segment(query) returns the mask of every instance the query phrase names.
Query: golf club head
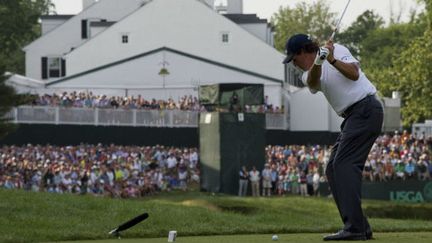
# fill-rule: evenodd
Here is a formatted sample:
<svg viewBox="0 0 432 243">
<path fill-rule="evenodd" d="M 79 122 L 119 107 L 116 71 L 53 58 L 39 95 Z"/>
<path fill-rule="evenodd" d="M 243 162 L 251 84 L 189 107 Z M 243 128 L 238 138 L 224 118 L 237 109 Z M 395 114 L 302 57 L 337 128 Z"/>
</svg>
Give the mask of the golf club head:
<svg viewBox="0 0 432 243">
<path fill-rule="evenodd" d="M 119 235 L 118 228 L 114 228 L 116 229 L 111 230 L 108 234 L 115 236 L 118 236 Z"/>
</svg>

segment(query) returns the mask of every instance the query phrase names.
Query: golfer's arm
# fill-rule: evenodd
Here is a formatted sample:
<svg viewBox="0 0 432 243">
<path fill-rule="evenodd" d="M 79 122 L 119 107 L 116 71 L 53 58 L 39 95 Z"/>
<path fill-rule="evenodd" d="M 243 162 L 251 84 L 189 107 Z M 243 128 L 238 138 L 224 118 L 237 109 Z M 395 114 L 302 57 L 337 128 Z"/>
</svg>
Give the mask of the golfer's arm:
<svg viewBox="0 0 432 243">
<path fill-rule="evenodd" d="M 319 90 L 320 85 L 321 71 L 321 65 L 313 65 L 308 74 L 307 81 L 308 87 L 314 90 Z"/>
<path fill-rule="evenodd" d="M 347 78 L 353 81 L 357 81 L 359 78 L 359 67 L 357 63 L 345 63 L 339 60 L 337 60 L 333 65 L 335 68 Z"/>
</svg>

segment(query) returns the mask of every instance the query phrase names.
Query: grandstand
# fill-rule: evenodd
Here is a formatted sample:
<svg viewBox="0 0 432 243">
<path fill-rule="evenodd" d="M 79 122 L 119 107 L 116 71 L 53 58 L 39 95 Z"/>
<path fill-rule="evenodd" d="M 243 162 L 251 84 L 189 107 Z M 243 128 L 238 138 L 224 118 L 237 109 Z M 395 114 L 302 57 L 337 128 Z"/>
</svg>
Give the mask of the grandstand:
<svg viewBox="0 0 432 243">
<path fill-rule="evenodd" d="M 163 191 L 196 189 L 200 182 L 200 174 L 199 153 L 197 148 L 169 147 L 161 145 L 147 146 L 129 146 L 92 144 L 84 144 L 73 146 L 34 145 L 29 144 L 22 146 L 0 146 L 0 188 L 61 193 L 87 194 L 126 198 L 135 197 L 146 197 Z M 414 138 L 410 133 L 403 133 L 385 134 L 379 137 L 373 147 L 367 160 L 363 177 L 366 182 L 417 181 L 430 181 L 432 177 L 432 137 L 421 139 Z M 266 161 L 271 169 L 275 173 L 271 195 L 281 196 L 285 195 L 300 194 L 300 188 L 303 182 L 306 186 L 306 192 L 303 196 L 319 195 L 319 186 L 325 187 L 325 166 L 329 158 L 331 146 L 319 145 L 297 145 L 275 146 L 268 145 L 265 149 Z"/>
<path fill-rule="evenodd" d="M 14 108 L 7 116 L 20 125 L 18 129 L 0 142 L 3 146 L 4 164 L 23 163 L 14 150 L 25 151 L 28 143 L 41 145 L 31 145 L 26 149 L 49 150 L 78 150 L 82 148 L 88 154 L 100 146 L 101 151 L 109 150 L 108 144 L 134 150 L 136 146 L 160 146 L 191 149 L 199 146 L 199 113 L 208 111 L 198 100 L 199 86 L 216 84 L 249 83 L 263 85 L 265 98 L 262 105 L 241 107 L 237 113 L 265 113 L 265 122 L 267 151 L 272 151 L 266 158 L 288 184 L 292 174 L 307 176 L 315 170 L 319 173 L 321 182 L 328 147 L 335 139 L 342 119 L 332 110 L 322 94 L 313 95 L 298 82 L 299 78 L 295 70 L 279 64 L 285 55 L 275 50 L 271 23 L 252 14 L 244 14 L 240 0 L 228 0 L 228 8 L 215 7 L 212 0 L 150 1 L 123 0 L 120 7 L 117 0 L 84 1 L 84 10 L 76 15 L 52 15 L 42 16 L 42 36 L 25 47 L 26 57 L 26 76 L 12 75 L 8 81 L 19 93 L 33 95 L 33 101 L 26 105 Z M 386 112 L 383 132 L 392 132 L 400 129 L 400 98 L 395 94 L 392 98 L 381 97 Z M 84 159 L 84 166 L 75 161 L 70 161 L 67 170 L 79 170 L 74 174 L 75 185 L 65 186 L 44 184 L 43 190 L 62 192 L 83 192 L 78 184 L 94 165 L 89 166 Z M 387 164 L 387 160 L 377 156 L 387 150 L 379 146 L 365 178 L 371 180 L 384 180 L 398 178 L 397 174 L 386 175 L 380 164 Z M 36 160 L 31 168 L 36 174 L 37 188 L 41 188 L 41 181 L 48 167 L 54 174 L 58 168 L 52 164 L 67 163 L 56 158 L 56 163 Z M 104 182 L 115 188 L 107 189 L 111 196 L 127 197 L 121 193 L 133 182 L 116 185 L 112 175 Z M 172 179 L 161 176 L 152 186 L 151 193 L 168 188 Z M 97 165 L 100 173 L 117 170 L 117 165 L 104 160 Z M 151 181 L 155 170 L 146 175 L 148 169 L 145 165 L 135 176 L 142 176 L 144 181 Z M 295 156 L 301 166 L 294 164 L 287 166 L 285 154 L 299 152 Z M 413 160 L 428 163 L 429 154 L 425 155 L 414 153 Z M 188 170 L 187 181 L 199 177 L 200 171 Z M 97 188 L 87 188 L 84 192 L 106 193 L 102 185 Z M 160 166 L 159 170 L 165 170 L 164 161 L 139 162 Z M 12 174 L 2 179 L 4 184 L 11 185 L 15 170 Z M 405 164 L 406 156 L 389 161 L 395 169 L 399 159 Z M 292 145 L 281 157 L 279 145 Z M 279 194 L 293 191 L 281 183 Z M 416 177 L 419 173 L 407 175 L 402 171 L 401 179 Z M 136 191 L 128 193 L 135 196 L 148 194 Z M 249 59 L 251 49 L 259 59 Z M 28 184 L 31 178 L 17 184 Z M 308 147 L 299 149 L 299 143 Z M 424 172 L 420 179 L 428 178 Z M 321 147 L 311 146 L 318 143 Z M 92 186 L 99 182 L 94 180 Z M 179 171 L 172 172 L 177 176 Z"/>
</svg>

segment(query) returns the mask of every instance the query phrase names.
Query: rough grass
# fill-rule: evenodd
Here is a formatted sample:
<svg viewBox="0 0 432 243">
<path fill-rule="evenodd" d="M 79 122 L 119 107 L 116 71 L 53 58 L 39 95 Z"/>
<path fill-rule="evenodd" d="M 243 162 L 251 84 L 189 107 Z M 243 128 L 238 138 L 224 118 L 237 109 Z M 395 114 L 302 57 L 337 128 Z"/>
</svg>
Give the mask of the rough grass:
<svg viewBox="0 0 432 243">
<path fill-rule="evenodd" d="M 326 198 L 277 197 L 273 198 L 244 198 L 195 192 L 166 194 L 145 199 L 130 200 L 103 198 L 91 196 L 63 195 L 17 191 L 0 190 L 0 242 L 30 242 L 53 241 L 109 239 L 108 231 L 125 221 L 143 212 L 148 212 L 150 216 L 147 220 L 123 233 L 123 238 L 149 238 L 166 237 L 168 231 L 175 229 L 182 236 L 232 235 L 298 233 L 322 233 L 335 231 L 341 227 L 339 215 L 333 201 Z M 398 216 L 401 210 L 405 212 L 423 212 L 432 211 L 432 205 L 428 204 L 417 205 L 407 204 L 396 204 L 388 202 L 374 201 L 367 201 L 364 206 L 367 213 L 372 217 L 370 221 L 375 232 L 417 232 L 432 231 L 432 221 L 428 218 L 417 217 L 418 213 L 408 213 L 403 217 Z"/>
</svg>

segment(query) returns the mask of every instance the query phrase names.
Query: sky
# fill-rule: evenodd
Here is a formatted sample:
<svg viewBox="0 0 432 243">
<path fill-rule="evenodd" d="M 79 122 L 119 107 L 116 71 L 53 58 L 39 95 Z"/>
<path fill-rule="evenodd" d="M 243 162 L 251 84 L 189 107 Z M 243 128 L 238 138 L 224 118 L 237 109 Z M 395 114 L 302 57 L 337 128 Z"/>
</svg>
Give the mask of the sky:
<svg viewBox="0 0 432 243">
<path fill-rule="evenodd" d="M 351 0 L 350 4 L 342 21 L 341 28 L 347 27 L 362 13 L 366 10 L 371 9 L 383 17 L 386 22 L 390 19 L 391 13 L 397 14 L 401 14 L 403 22 L 407 21 L 411 10 L 416 9 L 418 12 L 423 9 L 423 6 L 418 4 L 416 0 Z M 274 13 L 278 11 L 279 7 L 284 7 L 288 6 L 293 7 L 297 4 L 304 1 L 310 4 L 316 2 L 316 0 L 243 0 L 244 13 L 256 13 L 261 18 L 266 18 L 269 20 Z M 56 12 L 59 14 L 75 14 L 81 11 L 82 7 L 82 0 L 51 0 L 56 6 Z M 324 0 L 329 3 L 331 11 L 335 12 L 340 16 L 349 0 Z M 216 5 L 220 2 L 226 2 L 226 0 L 216 0 Z"/>
</svg>

